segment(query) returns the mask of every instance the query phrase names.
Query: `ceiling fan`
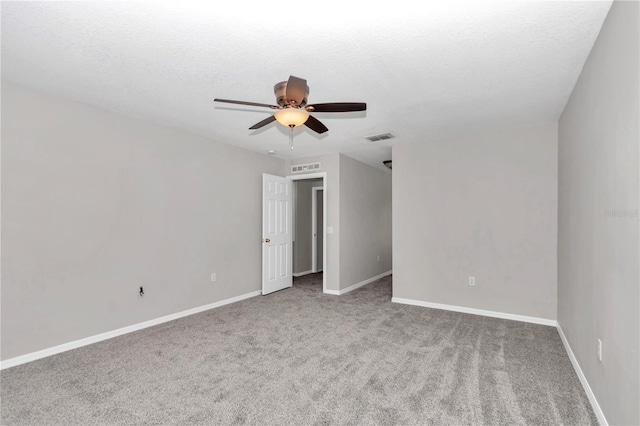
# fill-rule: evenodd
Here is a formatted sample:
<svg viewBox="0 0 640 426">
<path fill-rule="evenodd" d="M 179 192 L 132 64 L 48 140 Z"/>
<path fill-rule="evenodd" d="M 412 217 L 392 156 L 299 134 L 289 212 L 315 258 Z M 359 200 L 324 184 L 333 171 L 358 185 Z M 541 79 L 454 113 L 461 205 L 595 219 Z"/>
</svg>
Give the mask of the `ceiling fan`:
<svg viewBox="0 0 640 426">
<path fill-rule="evenodd" d="M 309 115 L 309 112 L 343 112 L 366 111 L 366 103 L 354 102 L 344 102 L 322 103 L 307 105 L 307 98 L 310 91 L 306 80 L 295 76 L 290 76 L 288 80 L 277 83 L 274 87 L 277 105 L 215 98 L 214 101 L 219 102 L 270 108 L 276 110 L 274 114 L 250 127 L 251 130 L 258 129 L 276 120 L 291 129 L 303 124 L 310 129 L 320 134 L 329 131 L 327 127 L 313 116 Z"/>
</svg>

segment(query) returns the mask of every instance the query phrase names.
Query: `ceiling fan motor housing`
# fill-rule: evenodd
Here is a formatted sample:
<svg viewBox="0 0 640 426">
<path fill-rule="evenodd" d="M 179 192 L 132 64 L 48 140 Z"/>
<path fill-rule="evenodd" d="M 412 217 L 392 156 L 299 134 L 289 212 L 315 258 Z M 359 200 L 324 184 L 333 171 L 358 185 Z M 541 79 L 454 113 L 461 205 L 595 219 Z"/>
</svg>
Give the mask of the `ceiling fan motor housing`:
<svg viewBox="0 0 640 426">
<path fill-rule="evenodd" d="M 296 104 L 295 100 L 288 101 L 286 97 L 287 81 L 283 81 L 278 83 L 274 86 L 274 92 L 276 97 L 276 101 L 278 105 L 282 106 L 286 106 L 293 105 L 291 106 L 301 107 L 306 105 L 309 92 L 309 87 L 310 86 L 306 85 L 306 90 L 304 98 L 300 104 Z"/>
</svg>

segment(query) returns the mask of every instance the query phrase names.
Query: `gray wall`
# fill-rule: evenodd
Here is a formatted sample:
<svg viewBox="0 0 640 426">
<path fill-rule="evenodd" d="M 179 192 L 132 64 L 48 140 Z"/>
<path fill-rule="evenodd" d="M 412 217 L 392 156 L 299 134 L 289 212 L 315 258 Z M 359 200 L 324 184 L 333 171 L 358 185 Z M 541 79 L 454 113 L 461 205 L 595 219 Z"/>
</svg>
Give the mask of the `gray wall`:
<svg viewBox="0 0 640 426">
<path fill-rule="evenodd" d="M 550 319 L 556 319 L 557 125 L 551 124 L 503 131 L 498 133 L 443 141 L 429 141 L 393 146 L 393 297 Z M 476 286 L 468 286 L 468 276 L 476 276 Z"/>
<path fill-rule="evenodd" d="M 285 174 L 284 161 L 167 128 L 8 85 L 2 85 L 2 254 L 1 323 L 2 360 L 261 289 L 261 173 Z M 138 286 L 145 286 L 145 297 L 138 297 Z M 217 283 L 210 282 L 210 273 L 217 272 Z"/>
<path fill-rule="evenodd" d="M 312 267 L 312 188 L 318 186 L 322 186 L 322 179 L 311 179 L 309 180 L 294 181 L 295 193 L 295 240 L 293 244 L 293 273 L 299 273 L 311 271 Z"/>
<path fill-rule="evenodd" d="M 344 289 L 392 269 L 392 222 L 391 218 L 392 188 L 392 174 L 358 161 L 342 154 L 340 160 L 340 273 L 340 289 Z"/>
<path fill-rule="evenodd" d="M 639 50 L 639 2 L 616 2 L 612 7 L 559 122 L 558 309 L 558 321 L 609 423 L 623 425 L 640 424 L 639 400 L 640 298 L 639 257 L 639 147 L 640 141 L 639 118 Z M 603 341 L 603 361 L 599 362 L 596 355 L 596 338 Z"/>
</svg>

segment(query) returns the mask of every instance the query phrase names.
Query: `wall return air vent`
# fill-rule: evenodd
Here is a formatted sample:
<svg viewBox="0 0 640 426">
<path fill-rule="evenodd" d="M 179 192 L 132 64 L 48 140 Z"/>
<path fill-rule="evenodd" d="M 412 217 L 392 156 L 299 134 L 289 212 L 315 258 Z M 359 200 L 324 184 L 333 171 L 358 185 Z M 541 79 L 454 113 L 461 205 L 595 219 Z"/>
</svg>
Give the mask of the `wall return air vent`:
<svg viewBox="0 0 640 426">
<path fill-rule="evenodd" d="M 389 133 L 386 133 L 382 134 L 375 135 L 369 136 L 367 136 L 366 139 L 372 142 L 383 140 L 385 140 L 395 138 L 395 136 L 393 134 Z"/>
<path fill-rule="evenodd" d="M 308 164 L 304 164 L 291 166 L 291 172 L 294 173 L 298 173 L 311 171 L 318 170 L 322 167 L 320 163 L 310 163 Z"/>
</svg>

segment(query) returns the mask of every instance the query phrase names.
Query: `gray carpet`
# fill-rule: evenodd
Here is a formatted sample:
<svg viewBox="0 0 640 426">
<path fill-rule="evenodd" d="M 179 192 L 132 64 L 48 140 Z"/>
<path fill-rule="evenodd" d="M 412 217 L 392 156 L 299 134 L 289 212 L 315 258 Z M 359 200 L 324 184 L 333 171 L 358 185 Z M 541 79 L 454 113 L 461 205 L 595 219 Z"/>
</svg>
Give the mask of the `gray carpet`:
<svg viewBox="0 0 640 426">
<path fill-rule="evenodd" d="M 296 280 L 294 287 L 268 296 L 261 296 L 2 371 L 1 376 L 2 425 L 178 424 L 347 425 L 435 424 L 439 425 L 598 424 L 555 328 L 391 303 L 391 276 L 341 296 L 323 295 L 320 273 Z"/>
</svg>

